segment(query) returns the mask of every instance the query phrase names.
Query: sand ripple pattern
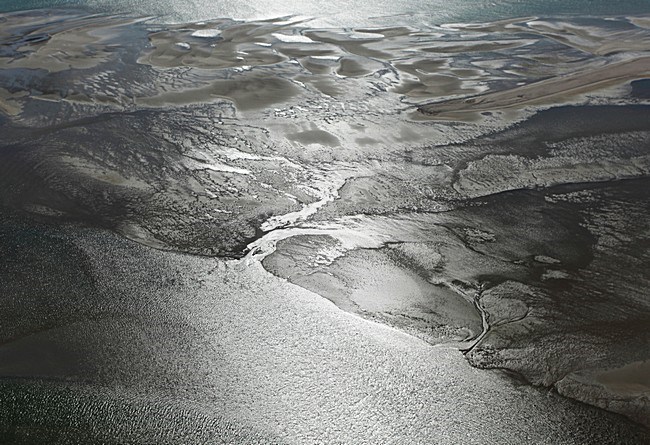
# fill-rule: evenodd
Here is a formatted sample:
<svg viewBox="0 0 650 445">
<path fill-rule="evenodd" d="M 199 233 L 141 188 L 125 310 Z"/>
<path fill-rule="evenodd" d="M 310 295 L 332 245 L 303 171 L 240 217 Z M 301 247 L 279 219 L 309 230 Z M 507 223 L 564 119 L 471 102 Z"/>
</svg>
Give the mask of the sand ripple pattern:
<svg viewBox="0 0 650 445">
<path fill-rule="evenodd" d="M 110 229 L 130 239 L 159 249 L 239 260 L 236 267 L 263 269 L 332 301 L 339 309 L 391 326 L 429 343 L 463 349 L 474 366 L 514 370 L 527 380 L 647 423 L 648 393 L 646 382 L 622 388 L 621 378 L 647 370 L 649 308 L 647 260 L 648 226 L 648 176 L 650 172 L 650 86 L 650 29 L 648 17 L 578 18 L 528 17 L 489 23 L 413 27 L 316 28 L 307 20 L 290 17 L 248 22 L 226 19 L 164 26 L 150 19 L 115 16 L 86 16 L 68 11 L 40 11 L 0 15 L 0 204 L 48 222 L 70 222 Z"/>
</svg>

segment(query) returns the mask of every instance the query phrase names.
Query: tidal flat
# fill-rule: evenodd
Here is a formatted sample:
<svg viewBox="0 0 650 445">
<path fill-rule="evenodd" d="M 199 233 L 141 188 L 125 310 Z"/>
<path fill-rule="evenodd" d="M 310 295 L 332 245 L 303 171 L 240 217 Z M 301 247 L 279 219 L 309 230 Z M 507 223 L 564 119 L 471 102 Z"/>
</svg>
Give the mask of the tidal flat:
<svg viewBox="0 0 650 445">
<path fill-rule="evenodd" d="M 415 26 L 317 27 L 303 17 L 162 24 L 151 18 L 94 15 L 72 10 L 39 10 L 0 14 L 0 286 L 0 443 L 456 443 L 641 444 L 650 442 L 650 225 L 650 105 L 646 92 L 650 66 L 650 23 L 646 16 L 586 17 L 520 17 L 497 22 Z"/>
</svg>

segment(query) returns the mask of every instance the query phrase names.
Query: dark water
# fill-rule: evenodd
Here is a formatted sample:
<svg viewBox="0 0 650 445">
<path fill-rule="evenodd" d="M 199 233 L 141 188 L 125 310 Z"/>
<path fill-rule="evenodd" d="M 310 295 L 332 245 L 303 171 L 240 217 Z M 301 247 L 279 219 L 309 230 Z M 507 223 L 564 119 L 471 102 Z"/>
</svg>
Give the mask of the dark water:
<svg viewBox="0 0 650 445">
<path fill-rule="evenodd" d="M 641 98 L 646 99 L 650 97 L 650 79 L 642 79 L 644 80 L 639 80 L 632 83 L 632 95 Z"/>
</svg>

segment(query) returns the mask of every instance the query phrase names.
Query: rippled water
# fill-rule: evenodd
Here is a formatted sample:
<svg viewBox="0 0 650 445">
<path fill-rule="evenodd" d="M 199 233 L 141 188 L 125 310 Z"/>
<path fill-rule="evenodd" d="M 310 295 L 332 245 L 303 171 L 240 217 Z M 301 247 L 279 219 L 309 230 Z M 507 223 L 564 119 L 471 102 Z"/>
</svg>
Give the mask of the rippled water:
<svg viewBox="0 0 650 445">
<path fill-rule="evenodd" d="M 643 2 L 589 2 L 589 17 L 568 14 L 586 10 L 582 2 L 492 2 L 365 5 L 343 15 L 341 5 L 292 4 L 290 11 L 277 4 L 200 4 L 67 2 L 80 8 L 15 12 L 0 15 L 0 192 L 5 314 L 0 325 L 0 363 L 3 440 L 29 442 L 26 431 L 92 440 L 251 443 L 457 443 L 461 442 L 644 443 L 647 423 L 649 338 L 648 195 L 650 107 L 642 87 L 650 75 L 650 22 Z M 542 393 L 514 381 L 549 387 L 572 399 Z M 510 377 L 468 365 L 508 370 Z"/>
<path fill-rule="evenodd" d="M 265 0 L 247 1 L 181 0 L 142 1 L 124 0 L 12 0 L 3 2 L 0 6 L 0 11 L 24 10 L 37 8 L 80 7 L 102 13 L 125 13 L 160 17 L 165 21 L 189 22 L 223 17 L 241 19 L 265 19 L 292 15 L 301 15 L 315 18 L 319 23 L 331 26 L 362 26 L 399 24 L 418 26 L 425 24 L 439 24 L 455 22 L 493 21 L 509 17 L 544 16 L 571 14 L 600 16 L 611 15 L 635 15 L 648 13 L 650 8 L 645 0 L 612 1 L 600 0 L 573 0 L 569 1 L 551 0 L 480 0 L 469 2 L 461 0 L 445 1 L 402 0 L 394 1 L 381 0 L 369 2 L 356 2 L 352 8 L 349 2 L 339 0 L 320 2 L 302 0 L 283 2 Z"/>
</svg>

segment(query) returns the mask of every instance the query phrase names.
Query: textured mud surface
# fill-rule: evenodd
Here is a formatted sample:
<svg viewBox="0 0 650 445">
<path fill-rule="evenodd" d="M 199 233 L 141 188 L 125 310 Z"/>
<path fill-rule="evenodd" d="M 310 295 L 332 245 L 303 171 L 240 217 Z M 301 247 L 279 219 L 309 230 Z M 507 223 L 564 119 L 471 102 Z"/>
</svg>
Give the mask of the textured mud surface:
<svg viewBox="0 0 650 445">
<path fill-rule="evenodd" d="M 291 18 L 254 22 L 227 20 L 164 26 L 141 20 L 50 11 L 0 15 L 0 185 L 3 305 L 0 369 L 7 438 L 29 442 L 27 431 L 109 440 L 115 434 L 127 441 L 147 441 L 154 430 L 162 442 L 249 442 L 458 443 L 462 441 L 512 443 L 645 443 L 650 412 L 650 313 L 649 236 L 650 106 L 647 102 L 649 26 L 647 17 L 574 19 L 528 18 L 486 24 L 382 28 L 318 28 Z M 142 424 L 119 427 L 127 413 L 141 415 Z M 551 394 L 513 381 L 554 388 Z M 49 406 L 66 407 L 53 416 Z"/>
<path fill-rule="evenodd" d="M 2 264 L 4 321 L 0 328 L 0 443 L 8 443 L 218 443 L 396 443 L 522 443 L 645 443 L 648 431 L 622 417 L 517 382 L 502 374 L 472 368 L 456 347 L 434 347 L 400 331 L 350 315 L 317 295 L 270 275 L 257 263 L 218 260 L 160 251 L 133 243 L 109 232 L 69 225 L 54 228 L 32 219 L 17 218 L 4 210 L 0 222 L 0 243 L 6 259 Z"/>
</svg>

